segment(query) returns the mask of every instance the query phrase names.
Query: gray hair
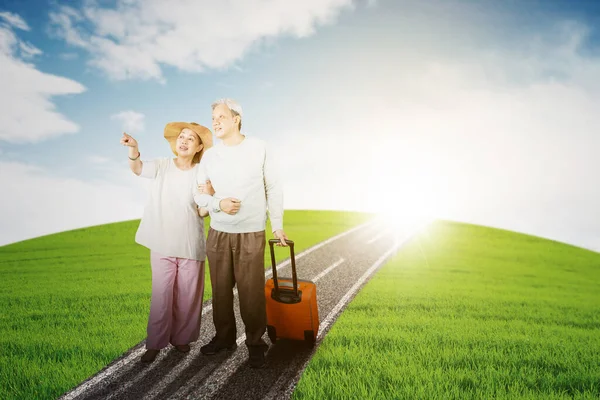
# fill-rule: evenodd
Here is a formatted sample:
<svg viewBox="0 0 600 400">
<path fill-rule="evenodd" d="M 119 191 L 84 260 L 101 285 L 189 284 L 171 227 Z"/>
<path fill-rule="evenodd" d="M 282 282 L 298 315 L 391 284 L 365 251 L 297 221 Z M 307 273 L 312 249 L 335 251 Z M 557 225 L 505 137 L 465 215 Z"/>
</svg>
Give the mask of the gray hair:
<svg viewBox="0 0 600 400">
<path fill-rule="evenodd" d="M 228 98 L 219 99 L 212 103 L 211 107 L 213 111 L 217 106 L 221 104 L 225 104 L 229 108 L 231 112 L 233 117 L 238 116 L 240 117 L 240 121 L 237 128 L 241 131 L 242 122 L 243 114 L 242 107 L 235 100 Z"/>
</svg>

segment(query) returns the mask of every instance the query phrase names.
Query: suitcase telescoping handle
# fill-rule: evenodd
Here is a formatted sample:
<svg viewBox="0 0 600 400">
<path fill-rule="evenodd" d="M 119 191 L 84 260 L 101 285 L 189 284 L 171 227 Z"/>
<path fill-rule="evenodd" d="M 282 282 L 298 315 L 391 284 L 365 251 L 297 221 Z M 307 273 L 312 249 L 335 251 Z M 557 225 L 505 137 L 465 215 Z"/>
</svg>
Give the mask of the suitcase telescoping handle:
<svg viewBox="0 0 600 400">
<path fill-rule="evenodd" d="M 294 293 L 296 297 L 298 296 L 297 275 L 296 270 L 294 250 L 294 241 L 285 239 L 290 249 L 290 257 L 292 269 L 292 276 Z M 279 294 L 279 287 L 278 283 L 276 266 L 274 250 L 274 244 L 281 242 L 279 239 L 270 239 L 269 242 L 271 258 L 273 273 L 273 277 L 275 293 Z"/>
</svg>

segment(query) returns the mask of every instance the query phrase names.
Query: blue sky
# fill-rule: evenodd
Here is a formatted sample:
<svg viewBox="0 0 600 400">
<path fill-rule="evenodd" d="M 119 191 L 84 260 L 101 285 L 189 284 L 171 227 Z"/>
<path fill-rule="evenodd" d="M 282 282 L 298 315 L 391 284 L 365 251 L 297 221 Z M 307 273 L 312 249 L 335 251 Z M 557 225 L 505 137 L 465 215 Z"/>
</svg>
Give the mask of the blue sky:
<svg viewBox="0 0 600 400">
<path fill-rule="evenodd" d="M 141 217 L 148 183 L 128 172 L 126 152 L 118 142 L 123 129 L 138 139 L 143 158 L 169 156 L 169 147 L 161 135 L 165 123 L 178 120 L 195 121 L 210 127 L 210 102 L 221 97 L 235 97 L 244 107 L 244 133 L 267 139 L 278 159 L 285 179 L 285 209 L 344 209 L 374 211 L 406 221 L 419 217 L 439 217 L 517 230 L 600 250 L 600 191 L 597 184 L 599 134 L 600 77 L 599 27 L 600 5 L 594 1 L 430 2 L 346 0 L 213 2 L 180 0 L 166 7 L 160 0 L 96 1 L 2 1 L 0 8 L 0 183 L 3 188 L 0 215 L 0 244 L 73 228 Z"/>
</svg>

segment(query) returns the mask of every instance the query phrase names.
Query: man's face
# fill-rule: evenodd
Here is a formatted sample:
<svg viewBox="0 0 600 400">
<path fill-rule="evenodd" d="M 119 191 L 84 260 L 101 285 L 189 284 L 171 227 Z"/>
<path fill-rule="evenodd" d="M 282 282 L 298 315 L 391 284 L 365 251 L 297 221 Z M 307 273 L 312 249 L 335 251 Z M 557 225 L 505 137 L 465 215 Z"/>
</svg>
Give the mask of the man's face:
<svg viewBox="0 0 600 400">
<path fill-rule="evenodd" d="M 222 139 L 227 137 L 234 132 L 238 122 L 236 117 L 234 118 L 231 110 L 224 104 L 218 104 L 214 109 L 212 113 L 212 124 L 213 130 L 218 139 L 219 138 Z"/>
</svg>

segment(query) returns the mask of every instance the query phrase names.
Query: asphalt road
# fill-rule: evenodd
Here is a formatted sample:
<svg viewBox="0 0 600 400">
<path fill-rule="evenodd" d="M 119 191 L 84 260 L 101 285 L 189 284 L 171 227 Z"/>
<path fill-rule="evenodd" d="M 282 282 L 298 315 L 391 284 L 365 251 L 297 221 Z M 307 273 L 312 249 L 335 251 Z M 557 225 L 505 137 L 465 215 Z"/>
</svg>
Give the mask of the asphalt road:
<svg viewBox="0 0 600 400">
<path fill-rule="evenodd" d="M 280 340 L 271 346 L 266 356 L 267 366 L 262 369 L 253 369 L 249 367 L 243 324 L 236 308 L 236 317 L 238 324 L 238 349 L 206 357 L 198 350 L 214 336 L 214 327 L 212 321 L 212 307 L 210 302 L 204 304 L 200 337 L 187 355 L 180 353 L 170 346 L 162 351 L 152 364 L 141 364 L 138 358 L 145 352 L 143 341 L 97 374 L 64 395 L 59 399 L 279 399 L 289 398 L 310 358 L 337 317 L 348 303 L 372 275 L 397 249 L 407 237 L 397 234 L 379 222 L 373 221 L 336 236 L 296 255 L 296 266 L 299 279 L 308 279 L 316 282 L 320 325 L 316 346 L 312 348 L 303 342 Z M 289 261 L 289 248 L 276 248 L 279 278 L 292 276 Z M 265 332 L 265 342 L 271 343 Z M 267 278 L 273 274 L 268 270 Z"/>
</svg>

